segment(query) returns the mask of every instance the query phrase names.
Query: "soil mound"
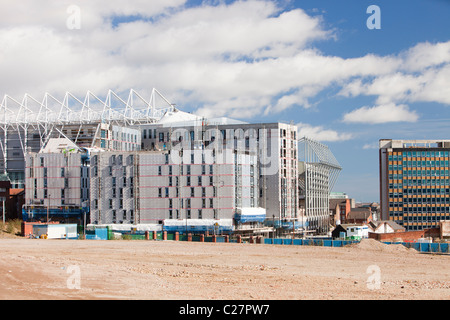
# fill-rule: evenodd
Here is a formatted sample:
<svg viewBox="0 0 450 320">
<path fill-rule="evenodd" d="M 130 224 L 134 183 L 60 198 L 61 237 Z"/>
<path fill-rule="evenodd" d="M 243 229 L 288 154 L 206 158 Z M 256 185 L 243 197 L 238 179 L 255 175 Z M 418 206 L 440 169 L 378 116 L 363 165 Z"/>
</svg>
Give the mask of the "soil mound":
<svg viewBox="0 0 450 320">
<path fill-rule="evenodd" d="M 376 240 L 372 239 L 363 239 L 358 243 L 350 245 L 351 247 L 363 250 L 380 251 L 390 253 L 388 252 L 397 253 L 402 252 L 409 253 L 413 253 L 418 252 L 413 249 L 406 248 L 406 247 L 401 244 L 385 244 Z"/>
</svg>

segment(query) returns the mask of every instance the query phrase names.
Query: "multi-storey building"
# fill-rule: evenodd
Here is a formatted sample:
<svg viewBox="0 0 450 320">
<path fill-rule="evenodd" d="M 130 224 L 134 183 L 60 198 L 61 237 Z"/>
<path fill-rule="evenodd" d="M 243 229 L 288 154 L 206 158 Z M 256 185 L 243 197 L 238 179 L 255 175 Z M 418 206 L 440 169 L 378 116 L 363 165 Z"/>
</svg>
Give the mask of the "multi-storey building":
<svg viewBox="0 0 450 320">
<path fill-rule="evenodd" d="M 235 152 L 218 152 L 208 155 L 206 149 L 191 153 L 186 150 L 181 151 L 172 149 L 165 151 L 111 152 L 92 152 L 91 157 L 90 193 L 91 203 L 90 219 L 92 224 L 109 224 L 113 223 L 136 224 L 162 224 L 168 220 L 182 220 L 215 221 L 220 224 L 224 220 L 231 221 L 239 208 L 258 208 L 258 168 L 255 154 Z"/>
<path fill-rule="evenodd" d="M 205 119 L 179 111 L 166 115 L 161 122 L 140 126 L 142 133 L 142 150 L 154 150 L 189 149 L 193 150 L 208 149 L 249 151 L 256 153 L 257 157 L 257 169 L 259 173 L 259 188 L 258 193 L 260 205 L 266 209 L 267 218 L 271 220 L 298 219 L 298 169 L 297 126 L 281 123 L 265 123 L 253 124 L 236 121 L 227 118 Z M 174 119 L 170 119 L 171 115 Z"/>
<path fill-rule="evenodd" d="M 438 226 L 440 220 L 450 220 L 450 176 L 449 172 L 450 148 L 450 140 L 401 140 L 381 139 L 379 143 L 380 171 L 380 186 L 381 216 L 382 220 L 392 220 L 409 230 L 419 230 Z"/>
<path fill-rule="evenodd" d="M 40 220 L 44 221 L 51 220 L 72 219 L 81 222 L 87 209 L 89 197 L 89 158 L 88 154 L 66 139 L 51 139 L 42 153 L 27 153 L 25 160 L 26 164 L 25 171 L 26 176 L 25 201 L 22 211 L 23 220 Z"/>
</svg>

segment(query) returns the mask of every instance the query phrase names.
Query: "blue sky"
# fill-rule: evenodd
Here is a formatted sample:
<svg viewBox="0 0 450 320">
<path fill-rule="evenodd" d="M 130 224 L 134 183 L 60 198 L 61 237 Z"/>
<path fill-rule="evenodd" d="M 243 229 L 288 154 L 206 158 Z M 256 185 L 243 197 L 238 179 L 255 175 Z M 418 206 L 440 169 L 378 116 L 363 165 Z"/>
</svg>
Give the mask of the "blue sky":
<svg viewBox="0 0 450 320">
<path fill-rule="evenodd" d="M 337 0 L 275 1 L 254 0 L 240 1 L 132 0 L 127 2 L 116 0 L 41 0 L 4 0 L 0 5 L 2 16 L 0 23 L 0 73 L 4 75 L 0 81 L 0 94 L 7 94 L 20 100 L 26 92 L 40 99 L 46 91 L 59 98 L 67 91 L 83 98 L 88 90 L 101 97 L 111 89 L 126 96 L 131 88 L 148 97 L 153 86 L 182 110 L 209 116 L 226 116 L 250 122 L 293 122 L 299 126 L 299 133 L 327 144 L 343 167 L 334 191 L 345 192 L 358 201 L 379 201 L 377 141 L 381 138 L 407 139 L 448 138 L 450 114 L 450 0 L 399 0 L 393 1 Z M 366 22 L 371 15 L 366 12 L 369 5 L 377 5 L 381 10 L 381 29 L 368 30 Z"/>
</svg>

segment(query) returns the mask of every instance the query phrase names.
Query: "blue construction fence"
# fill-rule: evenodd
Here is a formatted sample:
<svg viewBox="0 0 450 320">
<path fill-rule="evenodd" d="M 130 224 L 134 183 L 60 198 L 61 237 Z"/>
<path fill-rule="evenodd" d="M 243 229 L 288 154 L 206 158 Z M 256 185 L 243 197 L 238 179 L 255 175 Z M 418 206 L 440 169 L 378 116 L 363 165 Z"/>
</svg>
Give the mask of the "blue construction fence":
<svg viewBox="0 0 450 320">
<path fill-rule="evenodd" d="M 422 253 L 442 253 L 449 254 L 450 252 L 450 247 L 449 243 L 432 243 L 410 242 L 384 242 L 382 243 L 389 244 L 401 244 L 408 248 L 412 248 Z"/>
<path fill-rule="evenodd" d="M 342 240 L 320 239 L 300 239 L 278 238 L 264 238 L 264 244 L 288 245 L 298 245 L 313 246 L 336 247 L 342 247 L 351 244 L 360 242 L 357 240 Z"/>
</svg>

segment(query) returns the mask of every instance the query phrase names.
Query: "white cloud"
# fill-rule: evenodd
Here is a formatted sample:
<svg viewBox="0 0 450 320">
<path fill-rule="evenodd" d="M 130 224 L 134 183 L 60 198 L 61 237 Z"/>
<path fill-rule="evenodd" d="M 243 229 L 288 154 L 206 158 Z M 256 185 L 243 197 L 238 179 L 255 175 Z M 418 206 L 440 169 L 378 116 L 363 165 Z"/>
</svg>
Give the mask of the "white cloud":
<svg viewBox="0 0 450 320">
<path fill-rule="evenodd" d="M 11 1 L 5 0 L 0 3 L 2 18 L 0 22 L 0 74 L 0 95 L 9 94 L 19 99 L 27 92 L 40 97 L 47 91 L 58 97 L 67 91 L 82 95 L 89 90 L 98 95 L 106 94 L 107 90 L 126 91 L 133 88 L 140 92 L 149 92 L 153 86 L 182 107 L 188 104 L 204 115 L 221 116 L 251 117 L 257 114 L 272 114 L 291 108 L 308 108 L 315 104 L 313 100 L 324 90 L 334 85 L 342 89 L 340 95 L 347 97 L 366 95 L 375 96 L 377 105 L 394 104 L 400 106 L 409 102 L 430 101 L 450 104 L 448 91 L 450 75 L 450 43 L 420 44 L 397 55 L 385 56 L 367 55 L 357 58 L 345 58 L 324 55 L 313 47 L 314 41 L 334 38 L 333 31 L 325 29 L 321 16 L 309 16 L 301 9 L 283 11 L 280 2 L 248 0 L 211 5 L 206 2 L 196 7 L 187 7 L 186 0 L 80 1 L 81 30 L 70 30 L 65 26 L 69 15 L 67 8 L 73 4 L 73 0 Z M 400 108 L 400 112 L 410 121 L 416 113 Z M 113 19 L 134 16 L 132 20 L 113 25 Z"/>
<path fill-rule="evenodd" d="M 344 115 L 343 120 L 344 122 L 353 123 L 362 123 L 375 124 L 391 122 L 398 122 L 402 121 L 407 122 L 416 122 L 419 117 L 415 111 L 410 111 L 407 105 L 384 104 L 372 107 L 365 106 L 350 112 Z"/>
<path fill-rule="evenodd" d="M 349 133 L 340 133 L 334 130 L 326 129 L 321 126 L 313 126 L 309 124 L 303 123 L 298 123 L 298 137 L 305 137 L 320 141 L 328 142 L 349 140 L 353 138 L 353 135 Z"/>
<path fill-rule="evenodd" d="M 378 143 L 376 142 L 372 143 L 368 143 L 363 145 L 362 149 L 366 150 L 373 149 L 378 149 L 379 147 Z"/>
</svg>

